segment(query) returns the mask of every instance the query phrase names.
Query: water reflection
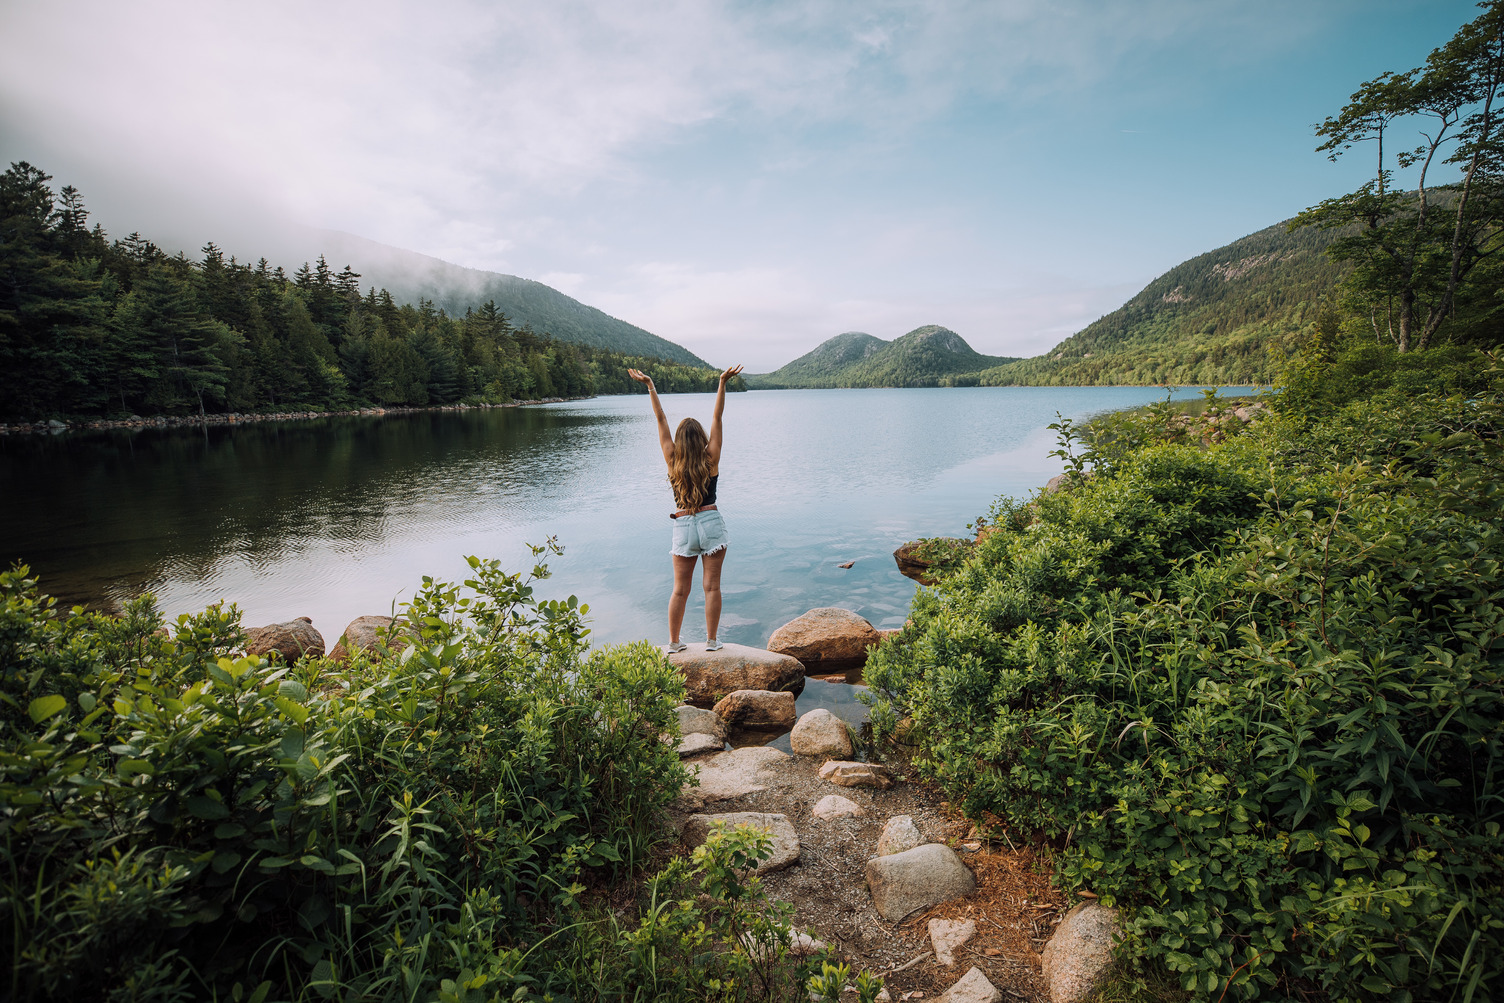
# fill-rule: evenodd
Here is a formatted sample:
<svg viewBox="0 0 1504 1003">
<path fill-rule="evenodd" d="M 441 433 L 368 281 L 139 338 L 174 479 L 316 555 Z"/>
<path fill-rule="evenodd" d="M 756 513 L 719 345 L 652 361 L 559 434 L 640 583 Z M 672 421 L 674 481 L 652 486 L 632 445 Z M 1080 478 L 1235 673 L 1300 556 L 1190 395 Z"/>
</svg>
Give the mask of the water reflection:
<svg viewBox="0 0 1504 1003">
<path fill-rule="evenodd" d="M 29 562 L 47 590 L 68 602 L 114 603 L 151 588 L 169 613 L 190 612 L 223 597 L 240 603 L 251 625 L 306 615 L 331 639 L 355 616 L 387 611 L 408 597 L 423 575 L 461 580 L 466 553 L 499 558 L 511 569 L 531 566 L 526 544 L 555 534 L 568 548 L 539 592 L 549 598 L 577 594 L 590 603 L 596 640 L 665 639 L 671 500 L 646 400 L 633 396 L 518 409 L 335 418 L 201 429 L 120 430 L 0 439 L 0 558 Z M 846 606 L 882 627 L 902 624 L 915 586 L 894 568 L 891 549 L 918 535 L 958 534 L 1000 494 L 1026 495 L 1059 469 L 1047 426 L 1057 410 L 1073 418 L 1160 398 L 1153 388 L 774 391 L 735 395 L 728 403 L 720 497 L 732 540 L 725 571 L 722 639 L 761 646 L 776 627 L 815 605 Z M 672 422 L 689 413 L 708 420 L 712 395 L 665 397 Z M 686 619 L 686 639 L 701 637 L 703 612 L 695 595 Z"/>
</svg>

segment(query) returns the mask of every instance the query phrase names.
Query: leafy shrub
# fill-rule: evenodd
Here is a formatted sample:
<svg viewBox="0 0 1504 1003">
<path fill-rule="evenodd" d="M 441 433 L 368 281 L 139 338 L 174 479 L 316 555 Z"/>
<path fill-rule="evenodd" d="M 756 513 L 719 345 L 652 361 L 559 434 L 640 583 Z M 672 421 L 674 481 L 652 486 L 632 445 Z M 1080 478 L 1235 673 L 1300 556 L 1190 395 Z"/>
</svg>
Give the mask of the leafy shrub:
<svg viewBox="0 0 1504 1003">
<path fill-rule="evenodd" d="M 914 601 L 913 626 L 868 661 L 879 730 L 909 716 L 923 740 L 922 764 L 972 817 L 994 827 L 1037 833 L 1059 846 L 1058 880 L 1124 908 L 1129 954 L 1141 964 L 1174 972 L 1184 988 L 1200 996 L 1410 1000 L 1487 999 L 1504 975 L 1504 867 L 1499 828 L 1504 818 L 1504 535 L 1501 531 L 1501 397 L 1492 391 L 1472 398 L 1407 397 L 1402 408 L 1362 399 L 1335 413 L 1272 422 L 1222 443 L 1182 434 L 1152 414 L 1122 421 L 1091 475 L 1030 505 L 1002 501 L 988 519 L 996 528 L 959 568 Z"/>
<path fill-rule="evenodd" d="M 685 772 L 659 734 L 673 731 L 683 682 L 646 642 L 586 654 L 580 604 L 535 600 L 528 578 L 472 558 L 468 591 L 426 579 L 408 614 L 418 639 L 399 656 L 357 657 L 347 667 L 312 659 L 288 667 L 230 654 L 239 641 L 238 611 L 217 609 L 181 619 L 168 637 L 149 597 L 132 604 L 123 618 L 56 609 L 21 569 L 0 575 L 0 687 L 4 733 L 0 770 L 5 867 L 2 933 L 11 953 L 2 995 L 12 999 L 198 999 L 210 994 L 238 998 L 484 999 L 549 978 L 557 956 L 535 948 L 575 912 L 588 884 L 627 874 L 646 861 L 660 835 L 660 811 L 679 791 Z"/>
</svg>

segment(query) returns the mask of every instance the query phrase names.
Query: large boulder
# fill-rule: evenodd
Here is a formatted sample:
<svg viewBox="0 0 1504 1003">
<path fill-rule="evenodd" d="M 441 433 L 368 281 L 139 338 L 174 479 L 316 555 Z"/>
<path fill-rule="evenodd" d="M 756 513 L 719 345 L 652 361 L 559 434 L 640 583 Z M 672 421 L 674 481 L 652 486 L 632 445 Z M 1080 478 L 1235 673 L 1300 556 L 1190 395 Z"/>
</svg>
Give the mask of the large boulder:
<svg viewBox="0 0 1504 1003">
<path fill-rule="evenodd" d="M 786 691 L 796 695 L 803 691 L 805 674 L 803 664 L 793 657 L 738 644 L 726 643 L 721 649 L 713 652 L 691 649 L 669 655 L 669 660 L 685 677 L 687 702 L 698 707 L 710 707 L 723 696 L 738 690 Z"/>
<path fill-rule="evenodd" d="M 691 705 L 680 705 L 676 710 L 681 735 L 702 734 L 711 735 L 724 741 L 727 731 L 725 721 L 712 711 L 698 708 Z"/>
<path fill-rule="evenodd" d="M 769 833 L 773 841 L 772 855 L 758 864 L 754 873 L 766 874 L 787 868 L 798 861 L 800 854 L 800 843 L 793 825 L 786 815 L 755 812 L 734 812 L 714 815 L 698 814 L 689 816 L 683 827 L 682 836 L 686 845 L 693 847 L 703 844 L 719 824 L 729 829 L 741 825 L 750 825 Z"/>
<path fill-rule="evenodd" d="M 823 673 L 840 672 L 863 666 L 866 661 L 868 648 L 880 642 L 880 635 L 869 621 L 853 612 L 835 607 L 813 609 L 777 629 L 768 641 L 768 650 L 791 656 L 803 663 L 807 673 Z"/>
<path fill-rule="evenodd" d="M 725 752 L 688 764 L 691 775 L 698 778 L 699 787 L 686 787 L 682 800 L 692 806 L 728 799 L 765 790 L 769 784 L 781 784 L 784 780 L 770 768 L 789 761 L 791 757 L 779 750 L 763 746 L 754 746 Z"/>
<path fill-rule="evenodd" d="M 853 751 L 853 745 L 845 722 L 826 709 L 819 708 L 802 715 L 794 726 L 790 737 L 792 751 L 797 755 L 849 757 Z"/>
<path fill-rule="evenodd" d="M 1041 953 L 1041 970 L 1048 988 L 1051 1003 L 1079 1003 L 1090 997 L 1099 987 L 1111 966 L 1113 945 L 1117 935 L 1116 910 L 1091 902 L 1076 906 L 1063 919 Z"/>
<path fill-rule="evenodd" d="M 892 817 L 886 822 L 877 842 L 876 855 L 880 857 L 906 852 L 924 844 L 923 836 L 910 815 L 900 815 Z"/>
<path fill-rule="evenodd" d="M 820 778 L 842 787 L 869 787 L 885 789 L 891 786 L 892 781 L 887 768 L 880 765 L 851 761 L 828 761 L 819 770 Z"/>
<path fill-rule="evenodd" d="M 972 967 L 957 983 L 936 998 L 935 1003 L 999 1003 L 1004 996 L 977 967 Z"/>
<path fill-rule="evenodd" d="M 951 849 L 943 844 L 929 843 L 901 853 L 870 859 L 866 866 L 866 877 L 877 911 L 885 920 L 896 923 L 913 913 L 972 893 L 975 889 L 975 878 Z"/>
<path fill-rule="evenodd" d="M 794 725 L 796 717 L 796 699 L 793 693 L 756 690 L 737 690 L 727 695 L 714 705 L 714 713 L 733 728 L 782 731 L 790 730 Z"/>
<path fill-rule="evenodd" d="M 354 651 L 376 651 L 379 642 L 384 642 L 393 653 L 402 651 L 409 643 L 408 639 L 392 629 L 394 620 L 391 616 L 370 615 L 356 618 L 345 629 L 330 655 L 331 660 L 345 662 Z"/>
<path fill-rule="evenodd" d="M 246 653 L 250 655 L 277 655 L 290 664 L 305 656 L 322 656 L 326 650 L 323 637 L 312 625 L 310 618 L 301 617 L 294 620 L 246 630 Z"/>
</svg>

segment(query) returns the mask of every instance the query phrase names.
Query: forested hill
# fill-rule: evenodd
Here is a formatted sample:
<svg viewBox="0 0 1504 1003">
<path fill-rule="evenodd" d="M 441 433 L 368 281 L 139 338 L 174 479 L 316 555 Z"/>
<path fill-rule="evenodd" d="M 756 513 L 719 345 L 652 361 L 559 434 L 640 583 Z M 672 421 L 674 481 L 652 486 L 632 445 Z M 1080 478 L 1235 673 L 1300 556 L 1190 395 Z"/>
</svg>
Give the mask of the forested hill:
<svg viewBox="0 0 1504 1003">
<path fill-rule="evenodd" d="M 747 376 L 747 385 L 754 389 L 795 388 L 916 387 L 977 385 L 979 371 L 1016 360 L 978 354 L 959 334 L 938 325 L 926 325 L 889 342 L 861 332 L 848 332 L 837 336 L 772 373 Z"/>
<path fill-rule="evenodd" d="M 424 300 L 403 304 L 385 289 L 361 285 L 361 275 L 348 266 L 336 273 L 322 257 L 290 274 L 263 258 L 253 265 L 228 257 L 211 242 L 197 259 L 168 254 L 138 233 L 112 241 L 100 226 L 89 227 L 81 195 L 69 185 L 54 193 L 48 175 L 23 161 L 0 175 L 0 419 L 326 410 L 371 406 L 422 406 L 645 391 L 625 374 L 628 366 L 648 371 L 662 392 L 714 390 L 718 373 L 709 366 L 566 342 L 510 317 L 492 301 L 476 301 L 459 316 Z"/>
<path fill-rule="evenodd" d="M 980 375 L 983 385 L 1252 384 L 1273 382 L 1315 318 L 1319 307 L 1349 269 L 1324 253 L 1339 232 L 1309 226 L 1290 233 L 1282 222 L 1185 262 L 1156 279 L 1118 310 L 1099 319 L 1046 354 L 986 370 Z"/>
<path fill-rule="evenodd" d="M 333 231 L 316 231 L 322 254 L 341 263 L 348 262 L 363 275 L 364 283 L 386 288 L 398 302 L 427 301 L 453 315 L 462 315 L 466 309 L 490 301 L 515 324 L 544 332 L 559 340 L 637 356 L 657 357 L 690 366 L 709 367 L 708 363 L 684 347 L 581 302 L 541 282 L 512 275 L 463 267 L 434 257 Z"/>
</svg>

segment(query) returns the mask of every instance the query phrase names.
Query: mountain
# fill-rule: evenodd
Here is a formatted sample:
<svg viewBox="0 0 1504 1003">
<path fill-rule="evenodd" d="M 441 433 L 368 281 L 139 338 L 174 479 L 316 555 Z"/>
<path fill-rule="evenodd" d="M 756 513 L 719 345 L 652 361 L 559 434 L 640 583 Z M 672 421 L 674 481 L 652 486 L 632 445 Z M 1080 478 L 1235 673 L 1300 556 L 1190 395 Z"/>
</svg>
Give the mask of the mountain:
<svg viewBox="0 0 1504 1003">
<path fill-rule="evenodd" d="M 958 333 L 937 325 L 926 325 L 889 342 L 861 332 L 848 332 L 827 340 L 812 351 L 771 373 L 745 377 L 751 389 L 845 387 L 912 387 L 976 385 L 975 373 L 1017 360 L 978 354 Z"/>
<path fill-rule="evenodd" d="M 711 368 L 709 364 L 685 348 L 577 300 L 541 282 L 506 274 L 468 268 L 417 252 L 396 248 L 344 232 L 302 229 L 276 250 L 284 256 L 291 254 L 300 262 L 322 254 L 335 270 L 347 264 L 361 275 L 360 287 L 387 288 L 398 303 L 427 299 L 453 316 L 461 316 L 491 299 L 511 322 L 568 342 L 615 351 L 634 356 L 656 357 L 687 365 Z"/>
<path fill-rule="evenodd" d="M 1326 298 L 1346 273 L 1346 267 L 1328 258 L 1324 251 L 1340 232 L 1309 227 L 1288 233 L 1282 222 L 1189 260 L 1161 275 L 1119 309 L 1103 317 L 1043 355 L 988 369 L 981 374 L 982 385 L 1255 384 L 1272 382 L 1309 329 Z"/>
</svg>

